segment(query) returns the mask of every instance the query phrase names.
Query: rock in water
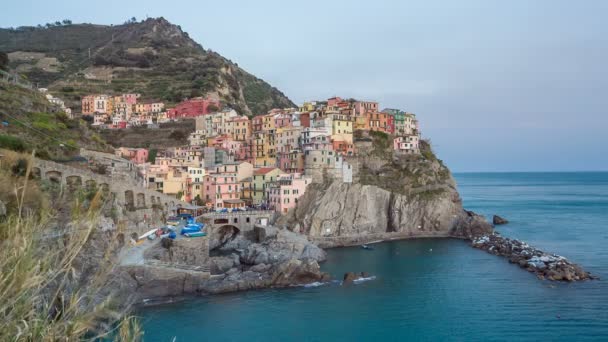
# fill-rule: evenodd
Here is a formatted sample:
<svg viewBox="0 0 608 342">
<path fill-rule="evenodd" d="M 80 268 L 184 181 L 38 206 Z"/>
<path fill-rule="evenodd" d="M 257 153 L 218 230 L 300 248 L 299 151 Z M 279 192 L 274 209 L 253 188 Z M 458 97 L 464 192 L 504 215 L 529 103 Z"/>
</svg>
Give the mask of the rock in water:
<svg viewBox="0 0 608 342">
<path fill-rule="evenodd" d="M 352 272 L 347 272 L 346 274 L 345 272 L 343 279 L 343 283 L 344 285 L 351 284 L 355 281 L 354 280 L 358 279 L 359 277 L 356 273 Z"/>
<path fill-rule="evenodd" d="M 497 215 L 493 215 L 493 224 L 496 225 L 501 225 L 509 223 L 509 221 Z"/>
</svg>

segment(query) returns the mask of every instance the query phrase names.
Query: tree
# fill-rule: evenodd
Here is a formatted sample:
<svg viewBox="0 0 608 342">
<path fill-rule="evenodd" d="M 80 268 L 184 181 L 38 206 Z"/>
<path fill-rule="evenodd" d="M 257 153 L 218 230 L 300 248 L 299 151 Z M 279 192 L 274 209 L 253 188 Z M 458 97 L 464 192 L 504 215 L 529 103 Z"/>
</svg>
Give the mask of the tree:
<svg viewBox="0 0 608 342">
<path fill-rule="evenodd" d="M 0 70 L 4 70 L 7 71 L 8 69 L 8 65 L 9 61 L 7 53 L 3 52 L 0 52 Z"/>
<path fill-rule="evenodd" d="M 132 17 L 131 19 L 131 23 L 136 23 L 137 21 L 136 17 Z"/>
<path fill-rule="evenodd" d="M 155 163 L 155 160 L 157 156 L 158 150 L 154 148 L 149 150 L 148 159 L 147 161 L 153 164 Z"/>
<path fill-rule="evenodd" d="M 56 21 L 55 24 L 55 26 L 60 26 L 63 24 L 59 21 Z"/>
<path fill-rule="evenodd" d="M 45 24 L 46 28 L 49 28 L 53 26 L 53 24 L 51 23 L 47 23 Z"/>
<path fill-rule="evenodd" d="M 72 21 L 68 19 L 65 19 L 61 22 L 65 25 L 71 25 L 72 23 Z"/>
</svg>

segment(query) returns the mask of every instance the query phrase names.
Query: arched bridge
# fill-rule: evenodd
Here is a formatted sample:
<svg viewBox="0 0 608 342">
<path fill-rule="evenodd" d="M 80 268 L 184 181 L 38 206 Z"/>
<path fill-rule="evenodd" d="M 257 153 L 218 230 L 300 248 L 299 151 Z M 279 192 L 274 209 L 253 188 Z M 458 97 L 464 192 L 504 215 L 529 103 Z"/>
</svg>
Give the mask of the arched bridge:
<svg viewBox="0 0 608 342">
<path fill-rule="evenodd" d="M 82 188 L 93 190 L 101 190 L 104 195 L 113 197 L 119 203 L 124 205 L 127 209 L 132 211 L 140 209 L 155 208 L 159 208 L 166 212 L 172 210 L 178 205 L 185 205 L 188 203 L 178 200 L 174 197 L 151 190 L 146 189 L 138 185 L 136 181 L 115 180 L 108 176 L 99 174 L 86 170 L 35 158 L 32 170 L 33 176 L 42 179 L 60 184 L 71 190 Z"/>
<path fill-rule="evenodd" d="M 276 211 L 264 210 L 254 210 L 250 211 L 237 211 L 229 213 L 221 213 L 213 212 L 202 215 L 202 221 L 205 225 L 208 235 L 211 239 L 216 241 L 225 242 L 241 234 L 250 239 L 254 239 L 254 229 L 255 225 L 268 225 L 273 219 L 276 214 Z M 211 246 L 212 249 L 217 246 Z"/>
</svg>

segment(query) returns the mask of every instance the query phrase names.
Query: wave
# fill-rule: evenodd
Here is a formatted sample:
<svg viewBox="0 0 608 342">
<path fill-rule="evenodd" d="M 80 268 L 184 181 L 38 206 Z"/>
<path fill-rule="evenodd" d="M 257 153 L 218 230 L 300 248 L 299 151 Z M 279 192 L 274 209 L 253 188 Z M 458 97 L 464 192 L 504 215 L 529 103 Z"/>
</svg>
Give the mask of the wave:
<svg viewBox="0 0 608 342">
<path fill-rule="evenodd" d="M 367 277 L 359 278 L 353 281 L 356 284 L 363 282 L 374 280 L 376 279 L 376 276 L 369 276 L 371 277 Z"/>
</svg>

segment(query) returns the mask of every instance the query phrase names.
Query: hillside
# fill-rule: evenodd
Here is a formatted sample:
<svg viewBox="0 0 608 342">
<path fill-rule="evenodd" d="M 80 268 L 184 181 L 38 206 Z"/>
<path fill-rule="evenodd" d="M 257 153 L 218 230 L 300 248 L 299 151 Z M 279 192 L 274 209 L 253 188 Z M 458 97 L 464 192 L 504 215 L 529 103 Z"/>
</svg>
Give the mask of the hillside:
<svg viewBox="0 0 608 342">
<path fill-rule="evenodd" d="M 214 52 L 207 50 L 190 38 L 188 34 L 161 17 L 138 22 L 111 26 L 87 24 L 73 24 L 48 28 L 22 27 L 15 29 L 0 29 L 0 50 L 9 53 L 9 67 L 26 76 L 40 87 L 48 87 L 56 95 L 67 101 L 69 105 L 78 108 L 81 96 L 90 93 L 106 92 L 110 93 L 137 92 L 150 99 L 161 99 L 171 104 L 190 97 L 210 95 L 218 98 L 228 105 L 245 114 L 259 114 L 276 107 L 290 107 L 294 104 L 280 91 L 242 69 L 236 64 Z"/>
<path fill-rule="evenodd" d="M 46 159 L 64 159 L 77 155 L 80 147 L 96 150 L 107 151 L 108 147 L 103 139 L 95 133 L 90 131 L 84 122 L 77 120 L 71 120 L 58 108 L 51 104 L 39 92 L 0 82 L 0 120 L 8 124 L 0 126 L 0 147 L 21 152 L 35 150 L 38 157 Z"/>
</svg>

